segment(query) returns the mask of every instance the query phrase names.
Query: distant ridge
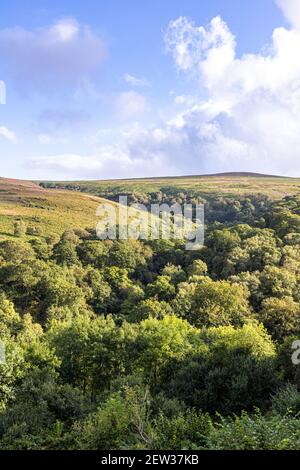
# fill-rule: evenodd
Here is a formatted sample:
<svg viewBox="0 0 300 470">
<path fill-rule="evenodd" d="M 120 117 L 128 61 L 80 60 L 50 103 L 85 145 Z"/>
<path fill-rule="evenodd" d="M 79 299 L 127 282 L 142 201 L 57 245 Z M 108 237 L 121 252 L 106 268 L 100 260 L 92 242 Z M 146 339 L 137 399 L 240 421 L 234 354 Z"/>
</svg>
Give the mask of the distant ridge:
<svg viewBox="0 0 300 470">
<path fill-rule="evenodd" d="M 235 177 L 264 178 L 280 178 L 297 179 L 297 177 L 293 177 L 278 175 L 265 174 L 250 172 L 223 172 L 217 173 L 195 175 L 161 176 L 134 177 L 132 178 L 119 178 L 99 179 L 79 180 L 81 179 L 63 180 L 55 180 L 55 182 L 60 182 L 62 183 L 70 181 L 70 182 L 97 181 L 101 181 L 105 182 L 110 181 L 123 181 L 146 180 L 153 180 L 176 179 L 194 178 L 223 177 Z M 2 177 L 0 175 L 0 185 L 22 186 L 37 190 L 42 188 L 38 185 L 42 182 L 51 182 L 54 180 L 26 180 Z"/>
<path fill-rule="evenodd" d="M 45 180 L 27 181 L 8 178 L 0 178 L 0 202 L 10 200 L 18 205 L 23 196 L 48 200 L 54 198 L 50 205 L 56 205 L 58 199 L 63 213 L 68 210 L 66 201 L 73 206 L 77 204 L 81 207 L 86 206 L 87 200 L 82 200 L 83 193 L 90 198 L 94 198 L 94 202 L 99 201 L 99 197 L 109 199 L 117 194 L 138 193 L 148 193 L 173 189 L 178 191 L 192 190 L 205 195 L 212 194 L 237 195 L 264 194 L 273 198 L 281 198 L 289 195 L 300 194 L 300 178 L 249 172 L 219 172 L 221 173 L 181 176 L 148 177 L 142 178 L 96 180 L 98 179 L 82 180 Z M 12 201 L 12 197 L 20 199 Z M 23 202 L 26 205 L 25 198 Z"/>
<path fill-rule="evenodd" d="M 35 183 L 29 180 L 25 180 L 9 178 L 0 177 L 0 190 L 10 190 L 10 189 L 14 190 L 19 189 L 40 192 L 44 191 L 44 189 Z"/>
<path fill-rule="evenodd" d="M 286 178 L 286 176 L 278 175 L 263 174 L 259 173 L 249 172 L 223 172 L 221 173 L 217 173 L 202 175 L 198 175 L 198 177 L 209 177 L 226 176 L 230 177 L 234 176 L 241 177 L 259 177 Z"/>
<path fill-rule="evenodd" d="M 61 180 L 32 180 L 33 182 L 38 184 L 44 182 L 44 183 L 53 182 L 59 183 L 76 182 L 110 182 L 121 181 L 159 180 L 196 178 L 219 177 L 235 177 L 272 178 L 298 179 L 298 177 L 292 177 L 280 175 L 263 174 L 259 173 L 249 172 L 222 172 L 218 173 L 195 175 L 190 175 L 156 176 L 137 177 L 127 178 L 120 178 L 98 179 L 87 179 L 83 180 L 79 179 Z"/>
<path fill-rule="evenodd" d="M 217 173 L 196 175 L 164 176 L 157 176 L 126 178 L 114 178 L 99 180 L 100 179 L 94 180 L 88 180 L 91 181 L 101 181 L 105 182 L 110 181 L 124 181 L 145 180 L 153 180 L 176 179 L 196 178 L 219 177 L 251 177 L 255 178 L 259 177 L 266 178 L 287 178 L 291 179 L 295 178 L 286 176 L 265 174 L 250 172 L 223 172 Z M 80 181 L 79 179 L 75 181 Z"/>
</svg>

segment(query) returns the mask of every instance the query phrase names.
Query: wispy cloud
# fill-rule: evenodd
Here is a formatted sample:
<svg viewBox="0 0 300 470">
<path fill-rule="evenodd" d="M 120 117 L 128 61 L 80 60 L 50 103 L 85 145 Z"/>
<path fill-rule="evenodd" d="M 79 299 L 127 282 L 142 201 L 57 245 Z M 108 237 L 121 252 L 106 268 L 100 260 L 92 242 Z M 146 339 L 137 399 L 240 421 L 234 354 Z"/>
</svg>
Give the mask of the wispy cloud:
<svg viewBox="0 0 300 470">
<path fill-rule="evenodd" d="M 48 26 L 33 30 L 27 30 L 20 27 L 8 28 L 0 30 L 0 55 L 8 67 L 8 72 L 22 90 L 30 91 L 37 91 L 62 88 L 64 84 L 68 86 L 76 86 L 81 79 L 95 72 L 103 62 L 106 56 L 106 48 L 102 39 L 87 26 L 82 25 L 74 18 L 64 18 Z"/>
<path fill-rule="evenodd" d="M 135 91 L 130 91 L 126 92 L 123 92 L 118 95 L 115 100 L 116 115 L 122 120 L 126 120 L 138 117 L 142 115 L 149 109 L 149 105 L 147 100 L 145 96 Z"/>
<path fill-rule="evenodd" d="M 140 78 L 136 77 L 133 75 L 126 73 L 123 77 L 124 81 L 130 85 L 136 87 L 151 87 L 151 82 L 144 78 Z"/>
<path fill-rule="evenodd" d="M 70 127 L 74 128 L 87 122 L 90 118 L 89 113 L 82 109 L 74 109 L 67 108 L 60 107 L 62 108 L 51 108 L 45 109 L 39 114 L 38 118 L 38 122 L 39 126 L 43 129 L 54 130 L 58 130 L 63 128 Z"/>
<path fill-rule="evenodd" d="M 115 145 L 113 146 L 102 147 L 95 155 L 63 154 L 51 155 L 31 158 L 27 161 L 27 165 L 33 170 L 35 170 L 40 177 L 45 178 L 49 173 L 56 174 L 58 178 L 65 178 L 69 179 L 74 178 L 113 178 L 135 177 L 142 176 L 146 173 L 158 176 L 162 174 L 166 174 L 170 169 L 169 165 L 158 155 L 145 159 L 144 155 L 138 156 L 132 156 L 123 145 Z"/>
<path fill-rule="evenodd" d="M 17 140 L 15 133 L 11 130 L 4 126 L 0 126 L 0 136 L 1 136 L 8 140 L 12 142 L 16 142 Z"/>
<path fill-rule="evenodd" d="M 53 136 L 54 135 L 44 134 L 40 134 L 37 136 L 38 142 L 42 145 L 61 144 L 67 144 L 69 141 L 69 139 L 65 137 Z"/>
</svg>

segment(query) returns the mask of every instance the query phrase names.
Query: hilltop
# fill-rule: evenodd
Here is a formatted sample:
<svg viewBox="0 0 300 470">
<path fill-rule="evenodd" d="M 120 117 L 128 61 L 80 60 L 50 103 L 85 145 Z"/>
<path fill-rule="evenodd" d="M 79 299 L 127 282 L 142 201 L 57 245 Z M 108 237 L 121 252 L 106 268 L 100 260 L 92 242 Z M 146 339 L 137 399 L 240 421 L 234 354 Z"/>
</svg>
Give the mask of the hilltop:
<svg viewBox="0 0 300 470">
<path fill-rule="evenodd" d="M 36 182 L 44 187 L 60 189 L 66 189 L 80 191 L 94 195 L 103 196 L 113 194 L 137 192 L 142 193 L 146 193 L 169 190 L 184 191 L 195 191 L 199 193 L 203 196 L 216 194 L 229 195 L 263 194 L 272 198 L 279 199 L 287 195 L 293 195 L 300 191 L 300 178 L 295 178 L 253 173 L 241 172 L 224 173 L 205 175 L 195 175 L 168 177 L 138 178 L 130 179 L 103 180 L 85 181 L 42 181 Z"/>
</svg>

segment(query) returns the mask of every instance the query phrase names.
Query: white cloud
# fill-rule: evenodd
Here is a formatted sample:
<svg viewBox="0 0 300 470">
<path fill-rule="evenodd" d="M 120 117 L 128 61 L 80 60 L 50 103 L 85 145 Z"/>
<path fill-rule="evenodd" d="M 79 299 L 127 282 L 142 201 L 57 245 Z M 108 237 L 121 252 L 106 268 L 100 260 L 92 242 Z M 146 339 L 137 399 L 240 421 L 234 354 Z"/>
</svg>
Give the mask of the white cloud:
<svg viewBox="0 0 300 470">
<path fill-rule="evenodd" d="M 124 81 L 130 85 L 136 87 L 150 87 L 151 85 L 151 83 L 147 80 L 143 78 L 139 78 L 127 73 L 123 77 Z"/>
<path fill-rule="evenodd" d="M 101 162 L 93 157 L 86 157 L 76 154 L 60 154 L 53 156 L 44 156 L 33 158 L 29 160 L 31 167 L 35 169 L 44 169 L 44 168 L 57 171 L 59 172 L 62 171 L 64 172 L 69 171 L 73 174 L 77 172 L 88 171 L 94 172 L 96 170 L 101 168 Z"/>
<path fill-rule="evenodd" d="M 299 0 L 276 0 L 276 1 L 278 5 L 282 10 L 287 19 L 295 28 L 299 29 L 300 27 L 300 15 Z"/>
<path fill-rule="evenodd" d="M 197 100 L 196 97 L 195 97 L 191 95 L 176 95 L 174 99 L 174 104 L 180 106 L 184 105 L 187 106 L 191 106 L 195 104 L 196 104 Z"/>
<path fill-rule="evenodd" d="M 17 140 L 15 133 L 4 126 L 0 126 L 0 136 L 1 136 L 12 142 L 16 142 Z"/>
<path fill-rule="evenodd" d="M 143 95 L 134 91 L 129 91 L 121 93 L 117 96 L 115 101 L 115 105 L 117 116 L 123 120 L 132 119 L 130 118 L 135 118 L 144 114 L 149 108 L 149 106 L 146 97 Z"/>
<path fill-rule="evenodd" d="M 197 27 L 186 17 L 180 17 L 172 22 L 171 20 L 165 39 L 167 48 L 172 54 L 178 68 L 184 71 L 197 70 L 205 60 L 208 65 L 216 67 L 215 73 L 220 76 L 224 71 L 228 63 L 232 61 L 234 57 L 235 40 L 225 22 L 219 17 L 213 18 L 207 30 L 203 26 Z"/>
<path fill-rule="evenodd" d="M 79 24 L 76 19 L 71 18 L 67 19 L 61 20 L 54 24 L 49 30 L 50 36 L 52 32 L 54 42 L 55 41 L 62 42 L 67 42 L 73 40 L 78 34 L 80 30 L 80 28 Z"/>
<path fill-rule="evenodd" d="M 41 134 L 38 136 L 38 140 L 40 144 L 44 145 L 48 145 L 52 143 L 52 139 L 49 135 L 45 134 Z"/>
<path fill-rule="evenodd" d="M 105 59 L 106 51 L 102 39 L 92 32 L 90 28 L 79 24 L 75 18 L 64 18 L 51 25 L 31 31 L 20 27 L 0 29 L 0 53 L 2 60 L 8 67 L 8 71 L 22 89 L 34 91 L 52 88 L 56 90 L 58 83 L 61 88 L 63 84 L 76 86 L 82 78 L 95 72 Z"/>
<path fill-rule="evenodd" d="M 64 154 L 49 156 L 34 157 L 27 161 L 27 165 L 38 174 L 42 178 L 46 178 L 50 171 L 60 179 L 85 178 L 115 178 L 138 177 L 144 176 L 146 173 L 158 176 L 167 172 L 169 168 L 159 154 L 146 159 L 145 155 L 137 156 L 131 156 L 127 149 L 120 145 L 115 145 L 101 148 L 96 155 Z"/>
<path fill-rule="evenodd" d="M 39 134 L 37 137 L 40 144 L 43 145 L 49 145 L 55 143 L 64 144 L 68 143 L 68 139 L 65 137 L 52 136 L 47 134 Z"/>
<path fill-rule="evenodd" d="M 225 22 L 219 17 L 213 18 L 207 28 L 195 26 L 188 18 L 181 17 L 170 23 L 165 39 L 168 51 L 172 54 L 177 68 L 198 81 L 200 90 L 207 97 L 195 104 L 191 99 L 176 98 L 180 104 L 186 104 L 186 109 L 170 122 L 180 128 L 192 146 L 195 159 L 192 162 L 194 172 L 225 170 L 238 170 L 261 171 L 268 173 L 300 174 L 300 160 L 298 150 L 300 145 L 300 31 L 297 18 L 300 18 L 300 1 L 284 0 L 280 3 L 286 16 L 293 20 L 291 30 L 281 27 L 274 30 L 271 43 L 265 53 L 253 54 L 246 54 L 239 58 L 236 54 L 236 41 Z"/>
<path fill-rule="evenodd" d="M 94 143 L 95 149 L 86 157 L 78 155 L 61 155 L 31 159 L 31 166 L 40 172 L 52 169 L 65 178 L 84 177 L 98 178 L 210 173 L 220 171 L 249 171 L 289 175 L 293 176 L 300 175 L 300 31 L 298 27 L 300 15 L 300 1 L 278 0 L 284 13 L 291 21 L 290 28 L 279 27 L 274 30 L 270 43 L 261 53 L 238 56 L 236 52 L 236 39 L 224 21 L 219 17 L 213 18 L 207 27 L 195 26 L 189 19 L 181 17 L 170 23 L 165 39 L 168 51 L 172 54 L 177 68 L 195 82 L 197 90 L 193 95 L 172 95 L 176 105 L 180 106 L 176 113 L 151 128 L 146 128 L 136 124 L 121 130 L 119 138 L 111 137 L 112 144 L 103 145 L 95 138 Z M 116 109 L 121 119 L 133 119 L 147 110 L 147 101 L 143 95 L 131 91 L 119 95 L 115 100 Z"/>
</svg>

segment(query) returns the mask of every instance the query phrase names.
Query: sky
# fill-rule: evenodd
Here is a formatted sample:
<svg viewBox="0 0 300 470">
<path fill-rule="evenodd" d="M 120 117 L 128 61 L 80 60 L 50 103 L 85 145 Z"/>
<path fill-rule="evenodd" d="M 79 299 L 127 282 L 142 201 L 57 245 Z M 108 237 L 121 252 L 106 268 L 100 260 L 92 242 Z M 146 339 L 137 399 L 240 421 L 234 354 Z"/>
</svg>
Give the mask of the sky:
<svg viewBox="0 0 300 470">
<path fill-rule="evenodd" d="M 137 0 L 0 0 L 0 176 L 39 180 L 98 179 L 202 174 L 231 171 L 248 171 L 300 177 L 300 0 Z"/>
</svg>

